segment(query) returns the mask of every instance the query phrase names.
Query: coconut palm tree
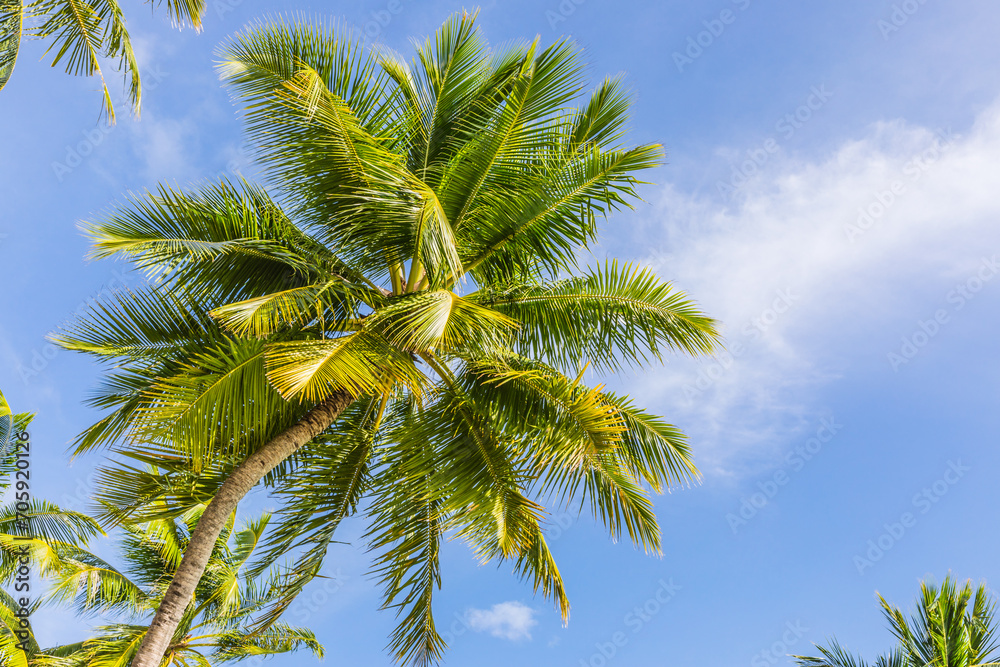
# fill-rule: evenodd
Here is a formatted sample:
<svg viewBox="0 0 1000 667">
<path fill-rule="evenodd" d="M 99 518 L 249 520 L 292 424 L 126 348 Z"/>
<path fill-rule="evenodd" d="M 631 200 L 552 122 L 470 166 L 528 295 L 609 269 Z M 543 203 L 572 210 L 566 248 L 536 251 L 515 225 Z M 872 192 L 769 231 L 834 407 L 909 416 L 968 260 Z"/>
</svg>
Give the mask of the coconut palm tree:
<svg viewBox="0 0 1000 667">
<path fill-rule="evenodd" d="M 17 465 L 29 451 L 23 441 L 15 435 L 25 433 L 34 415 L 26 413 L 13 414 L 2 394 L 0 394 L 0 439 L 6 446 L 0 449 L 0 495 L 8 495 L 8 503 L 0 507 L 0 582 L 10 590 L 0 590 L 0 664 L 12 667 L 27 667 L 30 658 L 38 649 L 26 612 L 33 610 L 33 600 L 26 605 L 20 603 L 25 597 L 25 584 L 33 568 L 43 575 L 49 575 L 60 568 L 68 553 L 81 553 L 88 540 L 102 532 L 96 521 L 78 512 L 64 510 L 47 501 L 30 498 L 30 472 Z"/>
<path fill-rule="evenodd" d="M 985 584 L 980 584 L 974 591 L 971 580 L 966 581 L 960 589 L 949 575 L 939 588 L 932 583 L 921 582 L 921 595 L 917 598 L 917 614 L 908 619 L 900 609 L 891 605 L 879 594 L 879 600 L 890 630 L 899 644 L 889 653 L 875 659 L 874 667 L 987 667 L 1000 665 L 998 652 L 996 606 Z M 817 646 L 822 657 L 795 656 L 800 667 L 867 667 L 868 663 L 851 655 L 834 638 L 828 647 Z"/>
<path fill-rule="evenodd" d="M 174 519 L 159 519 L 140 526 L 126 526 L 121 550 L 124 567 L 119 569 L 92 554 L 80 552 L 76 557 L 67 557 L 56 574 L 48 601 L 71 603 L 79 614 L 110 616 L 114 622 L 98 628 L 99 636 L 81 642 L 42 650 L 30 664 L 39 667 L 115 667 L 128 664 L 148 628 L 138 623 L 154 608 L 180 562 L 188 538 L 204 506 L 199 506 Z M 193 604 L 172 637 L 163 666 L 179 667 L 216 665 L 253 656 L 263 656 L 308 649 L 321 658 L 324 652 L 311 630 L 276 624 L 262 632 L 249 632 L 255 617 L 281 591 L 283 574 L 276 568 L 262 576 L 247 576 L 247 565 L 260 544 L 271 516 L 265 514 L 234 530 L 235 517 L 228 523 L 211 555 L 206 572 L 195 593 Z"/>
<path fill-rule="evenodd" d="M 544 49 L 537 42 L 496 50 L 487 45 L 468 14 L 454 16 L 407 61 L 385 49 L 369 49 L 341 28 L 280 20 L 253 25 L 224 46 L 221 73 L 243 110 L 270 191 L 247 182 L 210 184 L 194 192 L 168 188 L 136 195 L 87 227 L 97 257 L 125 257 L 154 282 L 103 303 L 55 339 L 66 348 L 88 352 L 113 365 L 94 404 L 109 414 L 79 436 L 78 451 L 104 446 L 167 471 L 154 477 L 125 462 L 106 471 L 103 499 L 106 519 L 134 521 L 151 502 L 175 508 L 208 501 L 132 666 L 156 667 L 190 605 L 218 535 L 242 498 L 262 481 L 286 499 L 260 568 L 289 550 L 301 550 L 294 580 L 260 625 L 272 623 L 318 569 L 341 519 L 363 510 L 387 606 L 401 617 L 389 644 L 397 659 L 415 664 L 436 662 L 445 646 L 434 625 L 431 600 L 440 579 L 438 552 L 445 533 L 464 539 L 483 561 L 506 561 L 569 614 L 563 583 L 544 537 L 545 504 L 586 503 L 616 540 L 624 534 L 648 551 L 659 552 L 662 541 L 649 495 L 697 475 L 682 433 L 621 395 L 585 383 L 586 373 L 650 366 L 668 352 L 709 354 L 719 342 L 714 323 L 683 295 L 645 268 L 611 261 L 579 267 L 598 234 L 598 219 L 635 199 L 638 172 L 660 164 L 661 147 L 625 145 L 628 100 L 618 79 L 604 80 L 587 98 L 580 52 L 565 40 Z"/>
<path fill-rule="evenodd" d="M 116 0 L 0 0 L 0 91 L 12 76 L 23 36 L 50 41 L 46 55 L 55 49 L 51 65 L 56 66 L 63 62 L 67 74 L 99 77 L 103 88 L 103 109 L 112 123 L 115 119 L 114 104 L 100 63 L 102 59 L 117 61 L 118 69 L 123 73 L 129 101 L 135 113 L 139 112 L 141 101 L 141 82 L 139 66 L 135 56 L 123 11 Z M 177 26 L 192 26 L 198 30 L 207 4 L 205 0 L 166 0 L 169 14 Z M 150 4 L 160 5 L 159 1 L 148 0 Z"/>
</svg>

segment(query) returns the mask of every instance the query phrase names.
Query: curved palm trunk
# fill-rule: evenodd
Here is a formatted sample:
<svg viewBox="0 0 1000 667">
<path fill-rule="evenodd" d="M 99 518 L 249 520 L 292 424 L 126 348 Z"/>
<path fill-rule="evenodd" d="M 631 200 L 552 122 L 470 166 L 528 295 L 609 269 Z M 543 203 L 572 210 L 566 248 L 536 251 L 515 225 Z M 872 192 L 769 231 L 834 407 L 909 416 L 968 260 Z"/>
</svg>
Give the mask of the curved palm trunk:
<svg viewBox="0 0 1000 667">
<path fill-rule="evenodd" d="M 150 625 L 149 629 L 132 662 L 130 667 L 159 667 L 184 612 L 187 607 L 202 576 L 217 540 L 229 517 L 248 492 L 271 470 L 328 427 L 355 400 L 345 392 L 338 392 L 318 404 L 298 422 L 277 436 L 236 467 L 220 488 L 200 518 L 192 535 L 180 565 Z"/>
</svg>

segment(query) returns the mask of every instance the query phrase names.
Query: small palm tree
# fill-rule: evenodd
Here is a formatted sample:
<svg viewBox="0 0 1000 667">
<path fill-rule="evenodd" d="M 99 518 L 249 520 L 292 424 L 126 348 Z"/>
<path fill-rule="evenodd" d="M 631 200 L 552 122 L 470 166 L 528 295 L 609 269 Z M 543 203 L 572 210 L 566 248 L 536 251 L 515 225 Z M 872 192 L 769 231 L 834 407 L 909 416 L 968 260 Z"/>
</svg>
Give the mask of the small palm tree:
<svg viewBox="0 0 1000 667">
<path fill-rule="evenodd" d="M 159 519 L 140 526 L 126 526 L 121 552 L 124 566 L 121 570 L 92 554 L 80 552 L 75 558 L 66 558 L 55 576 L 50 602 L 72 603 L 77 613 L 111 615 L 116 622 L 99 627 L 98 636 L 81 642 L 42 650 L 31 664 L 38 667 L 117 667 L 129 664 L 148 628 L 139 622 L 155 609 L 179 564 L 190 534 L 203 508 L 198 506 L 176 519 Z M 277 624 L 257 633 L 252 631 L 256 616 L 282 591 L 284 575 L 276 568 L 260 576 L 247 575 L 248 564 L 259 546 L 271 516 L 265 514 L 234 531 L 233 519 L 227 524 L 211 556 L 206 573 L 196 589 L 193 604 L 172 637 L 163 667 L 212 666 L 253 656 L 263 656 L 308 649 L 321 658 L 324 650 L 310 630 Z"/>
<path fill-rule="evenodd" d="M 245 494 L 262 481 L 288 500 L 260 565 L 301 547 L 294 582 L 263 623 L 272 623 L 318 569 L 341 519 L 364 508 L 387 606 L 402 616 L 390 645 L 396 658 L 422 665 L 438 660 L 444 648 L 430 608 L 439 581 L 438 550 L 446 532 L 465 540 L 483 561 L 506 561 L 569 614 L 562 579 L 544 538 L 545 502 L 587 504 L 617 539 L 624 534 L 651 552 L 660 551 L 661 538 L 649 494 L 697 475 L 681 432 L 622 396 L 584 383 L 584 371 L 647 366 L 668 351 L 708 354 L 718 342 L 714 321 L 647 269 L 610 261 L 581 270 L 576 262 L 596 239 L 599 217 L 635 199 L 636 174 L 661 162 L 660 146 L 624 146 L 628 101 L 618 80 L 606 80 L 581 104 L 584 66 L 575 47 L 565 41 L 543 49 L 536 43 L 491 51 L 468 15 L 457 15 L 420 47 L 412 63 L 386 51 L 367 50 L 347 32 L 299 23 L 263 23 L 238 36 L 225 50 L 221 73 L 246 107 L 248 129 L 280 202 L 257 185 L 223 182 L 189 193 L 166 188 L 139 196 L 89 228 L 97 257 L 124 257 L 156 279 L 148 289 L 118 295 L 57 337 L 60 344 L 115 364 L 95 405 L 112 410 L 78 440 L 79 451 L 105 445 L 159 468 L 161 477 L 125 465 L 107 470 L 102 496 L 114 521 L 135 521 L 147 504 L 165 503 L 176 512 L 192 502 L 208 502 L 132 667 L 156 667 L 190 605 L 218 534 Z"/>
<path fill-rule="evenodd" d="M 27 667 L 30 659 L 38 649 L 26 612 L 34 607 L 21 604 L 24 588 L 19 585 L 31 569 L 36 569 L 43 575 L 50 575 L 61 567 L 67 554 L 81 553 L 88 540 L 102 532 L 96 521 L 80 513 L 61 509 L 52 503 L 29 497 L 30 480 L 24 468 L 17 465 L 22 456 L 30 453 L 17 435 L 25 432 L 33 417 L 28 413 L 13 414 L 2 394 L 0 394 L 0 442 L 5 444 L 0 453 L 0 496 L 10 492 L 8 503 L 0 507 L 0 583 L 14 589 L 13 593 L 0 589 L 0 665 L 12 667 Z"/>
<path fill-rule="evenodd" d="M 949 575 L 939 588 L 927 582 L 921 582 L 921 593 L 917 600 L 917 614 L 908 619 L 900 609 L 889 604 L 882 596 L 878 596 L 885 617 L 898 644 L 890 653 L 876 658 L 873 667 L 988 667 L 1000 665 L 998 652 L 996 606 L 985 584 L 980 584 L 974 591 L 971 580 L 965 582 L 960 589 Z M 817 646 L 822 657 L 794 656 L 801 667 L 867 667 L 867 662 L 850 654 L 834 638 L 828 647 Z"/>
<path fill-rule="evenodd" d="M 64 62 L 67 74 L 100 77 L 103 90 L 103 108 L 110 121 L 115 121 L 115 110 L 100 61 L 106 59 L 116 61 L 124 76 L 130 103 L 137 114 L 141 104 L 141 77 L 123 12 L 116 0 L 0 0 L 0 91 L 12 76 L 23 36 L 51 41 L 48 52 L 55 50 L 51 66 Z M 170 16 L 177 25 L 189 25 L 198 29 L 207 4 L 205 0 L 166 0 Z M 160 1 L 148 0 L 150 4 L 160 5 Z"/>
</svg>

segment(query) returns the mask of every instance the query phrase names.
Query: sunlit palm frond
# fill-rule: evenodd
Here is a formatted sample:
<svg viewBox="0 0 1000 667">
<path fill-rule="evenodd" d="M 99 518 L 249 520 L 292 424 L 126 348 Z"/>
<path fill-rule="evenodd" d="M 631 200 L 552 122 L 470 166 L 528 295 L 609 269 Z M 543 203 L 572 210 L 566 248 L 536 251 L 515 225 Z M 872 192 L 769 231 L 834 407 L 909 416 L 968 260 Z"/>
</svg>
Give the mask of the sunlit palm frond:
<svg viewBox="0 0 1000 667">
<path fill-rule="evenodd" d="M 207 7 L 207 0 L 165 0 L 169 13 L 172 19 L 176 24 L 181 26 L 188 25 L 200 30 L 202 26 L 202 19 Z M 151 3 L 162 4 L 164 0 L 149 0 Z"/>
<path fill-rule="evenodd" d="M 237 185 L 224 181 L 193 193 L 179 192 L 162 185 L 155 192 L 135 196 L 108 215 L 84 225 L 84 231 L 93 241 L 93 258 L 120 257 L 130 259 L 140 269 L 176 288 L 183 289 L 202 297 L 210 297 L 221 305 L 236 299 L 254 297 L 292 287 L 308 285 L 345 268 L 326 248 L 297 228 L 263 189 L 241 181 Z"/>
<path fill-rule="evenodd" d="M 139 70 L 122 11 L 116 0 L 37 0 L 27 6 L 27 14 L 39 24 L 31 30 L 31 36 L 52 41 L 46 53 L 54 51 L 52 66 L 56 66 L 65 59 L 65 72 L 79 76 L 98 76 L 102 81 L 104 111 L 112 123 L 115 119 L 114 103 L 99 61 L 105 58 L 118 59 L 118 69 L 124 73 L 130 103 L 137 114 L 141 103 L 141 85 Z"/>
<path fill-rule="evenodd" d="M 1 0 L 0 5 L 0 91 L 4 88 L 11 76 L 16 62 L 22 37 L 23 15 L 23 7 L 22 0 Z"/>
<path fill-rule="evenodd" d="M 40 650 L 30 625 L 22 625 L 23 613 L 21 603 L 5 590 L 0 589 L 0 663 L 8 667 L 29 667 L 29 662 Z"/>
<path fill-rule="evenodd" d="M 518 556 L 515 563 L 515 572 L 524 579 L 530 580 L 536 593 L 540 590 L 544 597 L 553 600 L 560 611 L 561 617 L 564 623 L 568 623 L 570 608 L 569 601 L 560 572 L 543 534 L 539 531 L 531 546 L 521 552 Z"/>
<path fill-rule="evenodd" d="M 323 283 L 294 288 L 230 304 L 214 309 L 211 314 L 230 331 L 238 335 L 267 336 L 282 328 L 293 327 L 304 328 L 314 324 L 325 331 L 348 331 L 358 328 L 360 320 L 357 316 L 359 306 L 378 307 L 384 303 L 384 296 L 363 286 L 352 285 L 340 279 L 334 279 Z"/>
<path fill-rule="evenodd" d="M 443 530 L 440 500 L 429 477 L 399 478 L 393 476 L 391 485 L 379 485 L 381 491 L 372 508 L 371 548 L 377 553 L 374 570 L 382 583 L 384 609 L 395 609 L 399 622 L 391 636 L 389 648 L 398 661 L 425 667 L 440 660 L 446 645 L 435 627 L 432 606 L 434 590 L 441 585 L 439 554 Z"/>
<path fill-rule="evenodd" d="M 715 322 L 703 314 L 684 294 L 658 278 L 651 270 L 610 261 L 580 276 L 552 283 L 526 284 L 499 290 L 483 290 L 469 298 L 509 316 L 521 324 L 515 347 L 526 356 L 542 359 L 562 369 L 575 369 L 588 362 L 596 368 L 613 370 L 660 360 L 665 351 L 681 351 L 696 355 L 712 352 L 720 342 Z"/>
<path fill-rule="evenodd" d="M 182 355 L 194 349 L 193 340 L 203 340 L 219 334 L 210 319 L 198 315 L 204 311 L 197 300 L 161 289 L 154 288 L 141 291 L 122 290 L 92 304 L 71 324 L 49 338 L 56 344 L 66 349 L 87 353 L 106 360 L 142 360 Z"/>
<path fill-rule="evenodd" d="M 344 390 L 358 397 L 380 392 L 396 382 L 418 389 L 423 377 L 410 357 L 388 344 L 381 336 L 364 330 L 336 338 L 273 343 L 267 350 L 267 377 L 279 393 L 288 398 L 301 397 L 310 401 L 319 401 L 338 390 Z"/>
<path fill-rule="evenodd" d="M 482 355 L 503 348 L 518 323 L 503 314 L 462 298 L 448 290 L 420 291 L 403 297 L 374 313 L 365 323 L 365 327 L 377 331 L 396 348 L 417 353 L 438 351 L 446 353 L 462 349 Z"/>
<path fill-rule="evenodd" d="M 229 339 L 204 349 L 186 360 L 185 365 L 177 372 L 159 379 L 145 394 L 140 408 L 134 435 L 140 442 L 172 441 L 177 447 L 190 453 L 194 462 L 210 461 L 214 452 L 252 451 L 256 445 L 262 444 L 300 417 L 304 410 L 304 406 L 286 401 L 268 381 L 263 342 L 257 339 Z M 202 463 L 195 463 L 196 471 Z"/>
<path fill-rule="evenodd" d="M 842 648 L 835 638 L 830 643 L 829 647 L 817 646 L 816 648 L 821 652 L 821 657 L 793 656 L 800 667 L 867 667 L 867 663 L 862 658 L 857 658 Z"/>
</svg>

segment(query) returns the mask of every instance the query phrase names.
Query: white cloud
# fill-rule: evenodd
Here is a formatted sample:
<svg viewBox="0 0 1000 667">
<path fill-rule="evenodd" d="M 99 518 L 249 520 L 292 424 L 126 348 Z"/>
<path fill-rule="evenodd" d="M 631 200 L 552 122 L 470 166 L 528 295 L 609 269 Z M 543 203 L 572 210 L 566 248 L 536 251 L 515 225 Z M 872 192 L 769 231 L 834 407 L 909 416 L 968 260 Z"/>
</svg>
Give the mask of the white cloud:
<svg viewBox="0 0 1000 667">
<path fill-rule="evenodd" d="M 509 601 L 493 605 L 490 610 L 471 609 L 466 612 L 466 621 L 471 628 L 478 632 L 488 632 L 493 636 L 514 641 L 531 639 L 531 628 L 538 624 L 534 618 L 535 610 L 515 601 Z"/>
<path fill-rule="evenodd" d="M 699 438 L 700 463 L 707 472 L 735 473 L 735 451 L 765 453 L 758 445 L 777 442 L 774 436 L 811 428 L 821 411 L 809 402 L 817 389 L 852 370 L 864 345 L 882 344 L 881 361 L 899 340 L 956 283 L 971 275 L 984 258 L 1000 252 L 1000 101 L 981 113 L 973 126 L 961 134 L 943 129 L 918 127 L 899 121 L 876 124 L 862 138 L 849 140 L 825 160 L 807 163 L 786 157 L 768 164 L 728 203 L 667 187 L 637 228 L 633 246 L 647 248 L 644 260 L 691 295 L 711 314 L 724 322 L 729 347 L 743 350 L 731 363 L 673 362 L 663 372 L 636 377 L 629 390 L 666 414 L 677 415 Z"/>
</svg>

